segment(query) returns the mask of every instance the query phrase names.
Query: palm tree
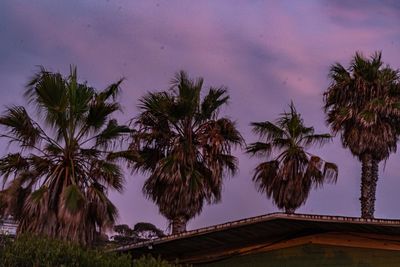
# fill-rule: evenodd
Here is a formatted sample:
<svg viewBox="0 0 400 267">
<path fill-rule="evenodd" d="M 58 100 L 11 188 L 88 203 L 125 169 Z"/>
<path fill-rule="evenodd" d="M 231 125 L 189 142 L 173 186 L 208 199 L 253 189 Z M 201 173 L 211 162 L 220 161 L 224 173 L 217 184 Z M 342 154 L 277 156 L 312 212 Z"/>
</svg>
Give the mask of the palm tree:
<svg viewBox="0 0 400 267">
<path fill-rule="evenodd" d="M 250 144 L 247 148 L 247 152 L 254 156 L 266 157 L 271 160 L 263 162 L 256 167 L 253 179 L 260 192 L 265 193 L 267 197 L 272 199 L 279 209 L 285 209 L 286 213 L 293 214 L 295 210 L 305 203 L 312 187 L 322 186 L 326 182 L 336 182 L 338 171 L 336 164 L 324 161 L 319 157 L 304 150 L 314 145 L 322 145 L 331 140 L 330 134 L 314 134 L 314 127 L 306 127 L 300 115 L 296 110 L 292 102 L 290 108 L 290 112 L 284 112 L 281 116 L 275 123 L 269 121 L 252 123 L 253 130 L 263 140 Z"/>
<path fill-rule="evenodd" d="M 388 158 L 390 153 L 396 152 L 397 137 L 399 132 L 400 104 L 399 72 L 383 65 L 380 52 L 376 52 L 369 60 L 360 53 L 356 53 L 347 69 L 337 62 L 332 66 L 329 74 L 331 83 L 324 95 L 326 120 L 335 134 L 340 132 L 343 146 L 350 149 L 351 153 L 362 162 L 361 183 L 361 217 L 366 218 L 374 218 L 374 212 L 376 188 L 378 177 L 378 165 L 380 161 Z"/>
<path fill-rule="evenodd" d="M 234 174 L 237 167 L 237 159 L 231 155 L 231 147 L 242 143 L 242 138 L 231 119 L 217 116 L 219 109 L 228 102 L 229 97 L 225 88 L 210 88 L 205 96 L 201 100 L 201 92 L 203 85 L 203 79 L 199 78 L 194 80 L 190 79 L 185 71 L 181 71 L 176 76 L 169 91 L 149 93 L 140 100 L 140 114 L 135 120 L 138 131 L 134 136 L 134 142 L 132 148 L 141 155 L 142 161 L 135 163 L 135 169 L 149 174 L 143 188 L 144 194 L 158 205 L 160 213 L 170 221 L 173 234 L 185 231 L 187 222 L 202 211 L 204 202 L 213 203 L 220 201 L 221 195 L 222 179 L 225 174 Z"/>
<path fill-rule="evenodd" d="M 122 79 L 99 92 L 85 83 L 78 83 L 76 68 L 71 66 L 69 77 L 64 77 L 59 73 L 48 72 L 43 66 L 27 86 L 24 97 L 37 109 L 37 121 L 31 117 L 32 113 L 22 106 L 10 106 L 0 118 L 0 123 L 5 129 L 0 136 L 16 144 L 19 151 L 7 155 L 0 159 L 0 172 L 3 176 L 3 189 L 0 193 L 0 199 L 3 204 L 2 213 L 13 214 L 19 222 L 18 233 L 29 232 L 90 245 L 98 233 L 106 227 L 112 226 L 117 216 L 117 209 L 107 197 L 108 189 L 120 191 L 123 189 L 123 174 L 112 152 L 114 142 L 123 135 L 131 132 L 127 126 L 120 125 L 110 116 L 121 108 L 115 99 Z"/>
</svg>

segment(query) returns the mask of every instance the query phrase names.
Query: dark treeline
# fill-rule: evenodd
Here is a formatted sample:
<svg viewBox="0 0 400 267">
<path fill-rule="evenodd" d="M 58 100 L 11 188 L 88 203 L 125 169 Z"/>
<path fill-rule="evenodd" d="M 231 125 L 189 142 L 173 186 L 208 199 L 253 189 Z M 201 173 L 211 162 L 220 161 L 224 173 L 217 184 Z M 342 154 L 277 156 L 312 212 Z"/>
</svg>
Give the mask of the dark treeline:
<svg viewBox="0 0 400 267">
<path fill-rule="evenodd" d="M 174 235 L 185 231 L 187 222 L 201 212 L 205 204 L 219 203 L 224 177 L 235 175 L 238 167 L 238 159 L 232 155 L 232 148 L 241 147 L 251 156 L 259 157 L 261 161 L 254 170 L 253 180 L 260 192 L 273 200 L 277 207 L 290 214 L 305 203 L 311 190 L 324 184 L 337 182 L 338 166 L 306 151 L 311 147 L 323 145 L 331 141 L 334 135 L 340 135 L 342 143 L 361 163 L 361 217 L 373 219 L 379 162 L 386 159 L 395 151 L 400 130 L 400 82 L 399 71 L 383 64 L 380 52 L 368 58 L 357 52 L 347 68 L 338 63 L 332 65 L 329 74 L 331 84 L 324 92 L 323 103 L 327 123 L 333 133 L 315 133 L 314 128 L 306 125 L 292 102 L 275 121 L 252 122 L 251 127 L 260 140 L 247 145 L 233 121 L 219 114 L 220 108 L 227 104 L 230 97 L 225 87 L 204 88 L 202 78 L 191 79 L 185 71 L 178 72 L 167 90 L 148 93 L 138 100 L 139 113 L 128 126 L 121 124 L 114 118 L 120 107 L 117 99 L 122 79 L 99 91 L 78 79 L 76 68 L 72 67 L 67 77 L 42 68 L 26 87 L 25 95 L 27 106 L 12 106 L 6 109 L 0 117 L 1 137 L 15 144 L 16 149 L 0 159 L 0 170 L 4 188 L 0 193 L 0 215 L 12 215 L 19 223 L 18 234 L 28 232 L 91 246 L 104 232 L 115 224 L 118 212 L 107 196 L 109 190 L 122 191 L 124 187 L 122 167 L 126 164 L 133 171 L 142 173 L 147 177 L 142 192 L 159 207 L 159 212 L 169 220 Z M 125 225 L 118 228 L 124 240 L 141 239 L 137 232 Z M 153 231 L 160 237 L 164 234 L 154 227 Z"/>
</svg>

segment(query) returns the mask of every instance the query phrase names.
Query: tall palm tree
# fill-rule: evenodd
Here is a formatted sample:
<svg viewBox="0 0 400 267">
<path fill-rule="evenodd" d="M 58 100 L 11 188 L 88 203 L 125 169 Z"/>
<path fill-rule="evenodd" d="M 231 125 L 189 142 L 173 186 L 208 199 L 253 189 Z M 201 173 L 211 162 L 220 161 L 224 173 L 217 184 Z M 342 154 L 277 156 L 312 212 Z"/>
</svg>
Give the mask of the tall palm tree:
<svg viewBox="0 0 400 267">
<path fill-rule="evenodd" d="M 286 213 L 294 213 L 294 211 L 306 202 L 311 188 L 321 186 L 326 182 L 336 182 L 337 178 L 338 170 L 337 166 L 333 163 L 323 161 L 320 157 L 307 152 L 306 149 L 316 145 L 322 145 L 331 140 L 330 134 L 314 134 L 314 128 L 305 126 L 301 117 L 292 103 L 290 106 L 290 111 L 283 113 L 279 119 L 274 122 L 267 121 L 263 122 L 252 122 L 253 130 L 263 140 L 250 144 L 247 148 L 247 153 L 257 156 L 270 158 L 270 160 L 259 164 L 256 168 L 253 179 L 260 192 L 266 193 L 267 197 L 272 199 L 279 209 L 285 209 Z"/>
<path fill-rule="evenodd" d="M 2 213 L 13 214 L 19 222 L 18 233 L 31 232 L 61 239 L 74 241 L 83 244 L 91 244 L 97 233 L 105 227 L 112 226 L 117 216 L 117 209 L 107 197 L 108 189 L 120 191 L 123 189 L 123 175 L 119 165 L 113 159 L 113 143 L 121 136 L 130 132 L 127 126 L 120 125 L 110 116 L 121 108 L 115 99 L 122 79 L 99 92 L 85 83 L 78 83 L 76 68 L 72 66 L 68 77 L 64 77 L 59 73 L 50 72 L 42 68 L 28 84 L 25 93 L 26 100 L 37 109 L 37 121 L 32 117 L 32 113 L 23 106 L 8 107 L 0 118 L 0 124 L 4 129 L 1 137 L 8 139 L 18 151 L 7 155 L 0 159 L 0 173 L 3 177 L 3 189 L 0 193 L 0 199 L 3 204 Z"/>
<path fill-rule="evenodd" d="M 326 120 L 334 133 L 340 133 L 343 146 L 350 149 L 351 153 L 362 162 L 361 183 L 361 217 L 366 218 L 374 218 L 374 212 L 376 188 L 378 177 L 378 165 L 380 161 L 388 158 L 390 153 L 396 152 L 397 137 L 399 132 L 400 104 L 399 72 L 383 65 L 380 52 L 376 52 L 370 59 L 366 58 L 360 53 L 356 53 L 347 69 L 338 62 L 331 67 L 329 75 L 332 82 L 324 94 Z"/>
<path fill-rule="evenodd" d="M 160 213 L 166 217 L 170 222 L 173 234 L 185 231 L 187 222 L 189 220 L 201 212 L 205 202 L 214 203 L 220 201 L 224 174 L 234 174 L 237 167 L 237 159 L 231 155 L 231 147 L 242 143 L 242 138 L 234 123 L 227 118 L 217 116 L 220 108 L 227 103 L 229 97 L 225 88 L 215 88 L 211 87 L 202 99 L 203 78 L 199 78 L 194 80 L 190 79 L 185 71 L 180 71 L 172 82 L 172 88 L 168 91 L 147 94 L 140 101 L 140 115 L 135 119 L 138 130 L 134 137 L 133 149 L 141 155 L 142 161 L 135 164 L 135 168 L 149 174 L 143 188 L 144 194 L 158 205 Z"/>
</svg>

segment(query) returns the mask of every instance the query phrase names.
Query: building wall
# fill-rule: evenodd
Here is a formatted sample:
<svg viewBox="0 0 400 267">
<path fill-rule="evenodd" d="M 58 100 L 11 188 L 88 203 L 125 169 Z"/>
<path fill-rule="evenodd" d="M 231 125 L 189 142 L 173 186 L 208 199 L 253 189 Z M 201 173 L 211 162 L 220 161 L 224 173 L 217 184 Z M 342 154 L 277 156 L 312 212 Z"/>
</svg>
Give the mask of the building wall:
<svg viewBox="0 0 400 267">
<path fill-rule="evenodd" d="M 345 267 L 391 267 L 400 266 L 400 251 L 390 250 L 362 248 L 345 247 L 326 245 L 309 244 L 299 246 L 269 251 L 255 254 L 231 257 L 232 258 L 219 259 L 213 262 L 204 264 L 199 264 L 194 266 L 215 267 L 257 267 L 261 266 L 282 267 L 302 267 L 317 266 L 332 267 L 336 266 Z"/>
</svg>

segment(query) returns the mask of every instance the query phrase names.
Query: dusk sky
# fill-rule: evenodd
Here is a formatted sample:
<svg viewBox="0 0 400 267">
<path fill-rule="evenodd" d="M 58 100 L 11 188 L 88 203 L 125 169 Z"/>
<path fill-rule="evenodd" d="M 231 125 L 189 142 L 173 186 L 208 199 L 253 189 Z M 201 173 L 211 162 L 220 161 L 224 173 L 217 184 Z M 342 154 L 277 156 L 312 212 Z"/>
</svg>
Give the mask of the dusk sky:
<svg viewBox="0 0 400 267">
<path fill-rule="evenodd" d="M 137 115 L 138 99 L 147 92 L 167 89 L 174 74 L 181 69 L 185 70 L 193 77 L 204 76 L 206 86 L 227 85 L 231 97 L 230 104 L 220 113 L 235 120 L 246 141 L 257 141 L 249 125 L 251 121 L 275 120 L 286 108 L 292 99 L 307 125 L 314 126 L 317 132 L 330 132 L 324 121 L 322 95 L 329 84 L 328 71 L 331 64 L 339 62 L 347 66 L 356 50 L 368 55 L 376 51 L 383 51 L 383 61 L 395 68 L 400 68 L 400 1 L 389 1 L 257 1 L 213 0 L 205 1 L 93 0 L 49 1 L 35 0 L 0 0 L 0 109 L 13 104 L 25 104 L 22 94 L 26 82 L 38 69 L 38 65 L 67 74 L 70 64 L 77 65 L 79 78 L 100 90 L 122 77 L 126 77 L 120 98 L 124 111 L 117 117 L 122 124 Z M 361 164 L 342 146 L 338 136 L 333 143 L 312 151 L 326 160 L 338 163 L 339 177 L 336 185 L 328 185 L 312 192 L 306 204 L 296 211 L 302 213 L 360 216 L 360 176 Z M 202 214 L 189 222 L 187 228 L 191 229 L 278 211 L 271 201 L 257 191 L 251 179 L 253 170 L 260 159 L 250 158 L 239 149 L 234 153 L 239 159 L 240 170 L 236 176 L 225 180 L 222 202 L 216 205 L 205 206 Z M 144 198 L 141 190 L 145 177 L 126 171 L 126 189 L 122 195 L 114 193 L 110 196 L 120 210 L 119 222 L 133 226 L 138 221 L 152 222 L 164 231 L 169 226 L 151 201 Z M 375 217 L 400 219 L 400 156 L 394 153 L 387 162 L 380 165 Z M 6 143 L 2 142 L 1 154 L 7 153 Z"/>
</svg>

